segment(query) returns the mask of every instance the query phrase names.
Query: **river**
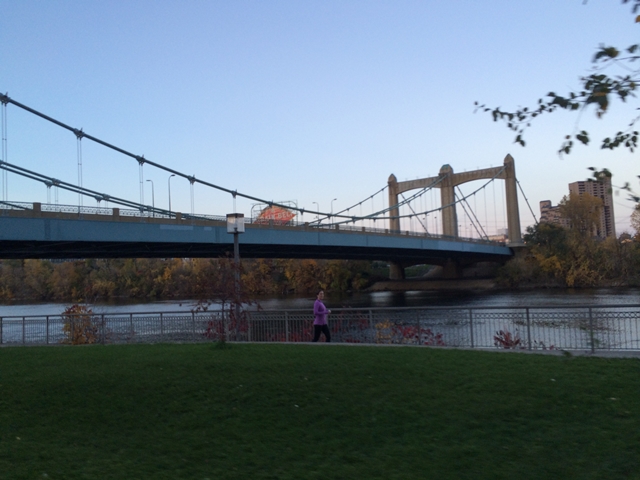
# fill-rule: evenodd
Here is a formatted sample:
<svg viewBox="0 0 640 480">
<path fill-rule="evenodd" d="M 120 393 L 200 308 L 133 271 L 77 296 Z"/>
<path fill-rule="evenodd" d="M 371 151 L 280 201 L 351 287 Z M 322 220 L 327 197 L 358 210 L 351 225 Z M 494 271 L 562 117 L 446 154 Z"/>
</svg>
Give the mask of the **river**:
<svg viewBox="0 0 640 480">
<path fill-rule="evenodd" d="M 605 288 L 600 289 L 550 289 L 487 291 L 457 291 L 453 292 L 433 291 L 383 292 L 357 293 L 341 296 L 328 294 L 324 302 L 329 308 L 350 307 L 408 307 L 431 306 L 472 307 L 560 306 L 579 305 L 584 306 L 627 305 L 640 305 L 640 288 Z M 168 312 L 191 311 L 194 307 L 196 300 L 174 300 L 142 301 L 138 299 L 120 299 L 107 302 L 97 302 L 90 305 L 95 313 Z M 59 315 L 72 302 L 46 303 L 10 303 L 0 304 L 0 317 L 42 315 Z M 260 306 L 264 310 L 303 309 L 311 308 L 315 297 L 311 295 L 291 295 L 284 297 L 270 297 L 257 299 Z"/>
</svg>

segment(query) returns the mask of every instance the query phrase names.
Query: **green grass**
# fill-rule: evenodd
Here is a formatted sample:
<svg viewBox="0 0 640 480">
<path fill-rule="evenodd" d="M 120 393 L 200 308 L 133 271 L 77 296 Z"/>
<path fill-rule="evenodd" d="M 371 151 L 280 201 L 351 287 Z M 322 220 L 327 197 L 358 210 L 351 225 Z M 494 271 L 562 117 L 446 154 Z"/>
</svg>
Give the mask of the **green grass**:
<svg viewBox="0 0 640 480">
<path fill-rule="evenodd" d="M 564 357 L 410 348 L 387 348 L 314 345 L 231 345 L 223 349 L 210 345 L 151 345 L 0 349 L 0 478 L 101 479 L 218 479 L 222 478 L 263 479 L 396 479 L 425 478 L 552 479 L 640 478 L 640 360 Z"/>
</svg>

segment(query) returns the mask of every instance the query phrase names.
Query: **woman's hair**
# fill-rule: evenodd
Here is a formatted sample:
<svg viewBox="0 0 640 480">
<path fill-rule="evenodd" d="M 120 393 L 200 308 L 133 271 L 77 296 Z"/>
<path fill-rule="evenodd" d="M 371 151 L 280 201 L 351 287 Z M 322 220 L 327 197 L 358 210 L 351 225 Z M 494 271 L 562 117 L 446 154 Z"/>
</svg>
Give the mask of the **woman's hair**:
<svg viewBox="0 0 640 480">
<path fill-rule="evenodd" d="M 317 297 L 320 293 L 324 292 L 324 289 L 319 289 L 317 292 Z"/>
</svg>

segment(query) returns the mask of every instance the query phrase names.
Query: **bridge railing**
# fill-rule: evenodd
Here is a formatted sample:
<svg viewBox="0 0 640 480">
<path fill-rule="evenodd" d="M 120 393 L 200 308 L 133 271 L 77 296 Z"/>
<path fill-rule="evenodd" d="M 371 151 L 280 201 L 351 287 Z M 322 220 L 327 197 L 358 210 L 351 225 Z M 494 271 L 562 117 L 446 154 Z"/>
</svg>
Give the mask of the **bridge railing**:
<svg viewBox="0 0 640 480">
<path fill-rule="evenodd" d="M 213 215 L 174 212 L 148 207 L 136 209 L 83 206 L 0 201 L 0 215 L 9 211 L 26 212 L 37 212 L 71 214 L 81 217 L 85 215 L 94 215 L 112 218 L 121 217 L 147 219 L 163 219 L 175 221 L 209 221 L 226 223 L 226 217 Z M 429 238 L 447 240 L 461 240 L 483 244 L 504 244 L 504 243 L 484 239 L 456 237 L 434 234 L 428 232 L 407 230 L 397 231 L 391 231 L 387 228 L 379 228 L 367 226 L 340 224 L 317 224 L 306 222 L 300 222 L 292 220 L 285 223 L 270 223 L 263 220 L 257 221 L 248 218 L 244 221 L 248 225 L 255 225 L 261 228 L 286 227 L 312 229 L 327 231 L 344 231 L 357 233 L 390 234 L 424 238 Z"/>
<path fill-rule="evenodd" d="M 640 305 L 623 306 L 515 307 L 456 308 L 434 307 L 412 308 L 346 308 L 332 309 L 329 324 L 333 342 L 344 343 L 417 345 L 494 349 L 531 350 L 640 351 Z M 0 345 L 32 345 L 116 343 L 207 342 L 225 339 L 242 342 L 310 342 L 313 336 L 313 315 L 307 310 L 247 311 L 237 323 L 227 311 L 193 312 L 162 312 L 111 313 L 84 315 L 12 316 L 0 317 Z"/>
</svg>

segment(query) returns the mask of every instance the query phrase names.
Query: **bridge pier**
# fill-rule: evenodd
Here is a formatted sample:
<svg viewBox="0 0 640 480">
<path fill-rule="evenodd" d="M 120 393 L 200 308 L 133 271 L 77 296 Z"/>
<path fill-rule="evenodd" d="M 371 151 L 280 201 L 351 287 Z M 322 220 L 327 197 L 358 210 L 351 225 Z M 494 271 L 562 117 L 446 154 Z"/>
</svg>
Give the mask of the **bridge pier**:
<svg viewBox="0 0 640 480">
<path fill-rule="evenodd" d="M 463 277 L 463 269 L 461 264 L 457 261 L 451 258 L 447 258 L 446 262 L 442 267 L 442 278 L 447 279 L 459 279 Z"/>
<path fill-rule="evenodd" d="M 390 270 L 389 273 L 389 280 L 405 280 L 405 274 L 404 267 L 401 263 L 395 262 L 390 262 L 389 265 Z"/>
</svg>

